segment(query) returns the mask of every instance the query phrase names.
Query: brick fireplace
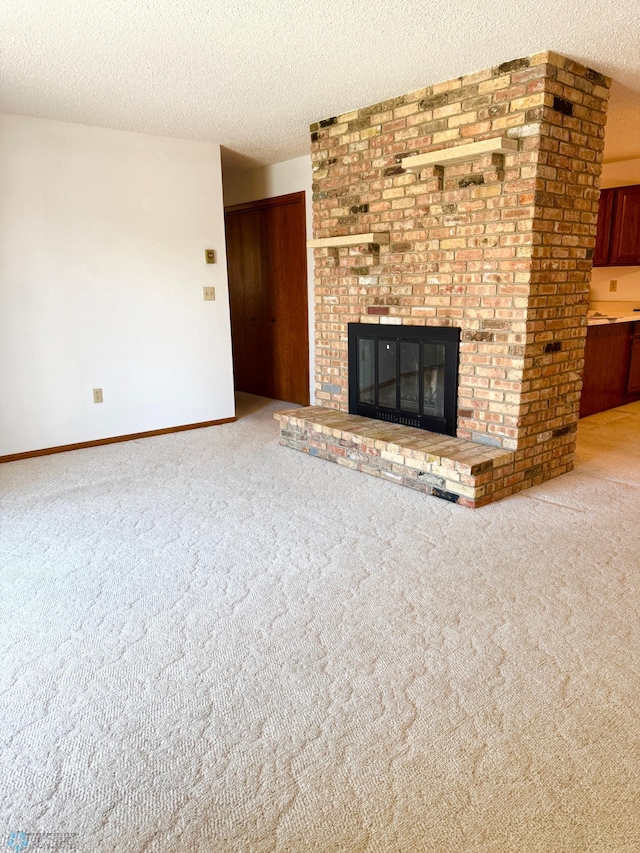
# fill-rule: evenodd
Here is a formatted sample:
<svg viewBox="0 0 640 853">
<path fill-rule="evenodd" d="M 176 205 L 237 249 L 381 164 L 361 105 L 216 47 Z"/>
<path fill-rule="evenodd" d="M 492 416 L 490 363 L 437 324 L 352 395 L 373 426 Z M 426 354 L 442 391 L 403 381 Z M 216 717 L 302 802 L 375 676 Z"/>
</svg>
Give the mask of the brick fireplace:
<svg viewBox="0 0 640 853">
<path fill-rule="evenodd" d="M 284 443 L 476 507 L 561 474 L 572 468 L 579 407 L 589 288 L 596 226 L 609 79 L 566 58 L 547 51 L 312 124 L 311 128 L 314 192 L 316 407 L 279 414 Z M 377 426 L 348 417 L 347 329 L 349 323 L 460 327 L 457 438 L 447 438 L 388 424 Z M 446 472 L 457 472 L 459 479 L 447 479 Z"/>
</svg>

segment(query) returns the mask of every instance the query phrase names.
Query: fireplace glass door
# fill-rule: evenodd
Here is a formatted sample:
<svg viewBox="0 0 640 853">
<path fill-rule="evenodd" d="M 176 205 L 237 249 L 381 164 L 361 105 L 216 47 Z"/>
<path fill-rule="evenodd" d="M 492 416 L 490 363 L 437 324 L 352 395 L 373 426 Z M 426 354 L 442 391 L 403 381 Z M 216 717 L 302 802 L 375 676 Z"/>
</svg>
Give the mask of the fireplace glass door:
<svg viewBox="0 0 640 853">
<path fill-rule="evenodd" d="M 459 329 L 431 327 L 396 327 L 349 324 L 349 410 L 353 413 L 455 435 L 458 371 Z"/>
</svg>

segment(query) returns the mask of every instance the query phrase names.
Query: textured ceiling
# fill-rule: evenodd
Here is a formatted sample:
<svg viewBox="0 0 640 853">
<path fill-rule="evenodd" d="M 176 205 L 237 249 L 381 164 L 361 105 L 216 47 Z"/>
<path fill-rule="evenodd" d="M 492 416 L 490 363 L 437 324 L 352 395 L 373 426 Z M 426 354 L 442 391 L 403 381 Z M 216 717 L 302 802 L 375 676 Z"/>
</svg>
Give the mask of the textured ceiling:
<svg viewBox="0 0 640 853">
<path fill-rule="evenodd" d="M 0 6 L 0 31 L 2 35 L 0 109 L 8 112 L 156 134 L 220 142 L 227 150 L 227 161 L 248 166 L 276 162 L 308 153 L 310 122 L 542 50 L 555 50 L 614 78 L 605 156 L 608 161 L 640 156 L 640 29 L 637 0 L 542 0 L 536 3 L 526 0 L 356 0 L 236 0 L 232 3 L 215 0 L 81 0 L 4 0 Z"/>
</svg>

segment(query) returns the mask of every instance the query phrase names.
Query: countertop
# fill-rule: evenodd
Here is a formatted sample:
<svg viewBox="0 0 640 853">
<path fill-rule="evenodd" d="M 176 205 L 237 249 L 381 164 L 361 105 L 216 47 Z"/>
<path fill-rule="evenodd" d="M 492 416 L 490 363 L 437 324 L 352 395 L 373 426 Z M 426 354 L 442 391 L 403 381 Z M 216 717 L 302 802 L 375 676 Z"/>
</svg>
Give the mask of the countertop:
<svg viewBox="0 0 640 853">
<path fill-rule="evenodd" d="M 587 316 L 587 322 L 588 326 L 627 322 L 635 322 L 640 320 L 640 303 L 632 302 L 610 302 L 591 302 Z"/>
</svg>

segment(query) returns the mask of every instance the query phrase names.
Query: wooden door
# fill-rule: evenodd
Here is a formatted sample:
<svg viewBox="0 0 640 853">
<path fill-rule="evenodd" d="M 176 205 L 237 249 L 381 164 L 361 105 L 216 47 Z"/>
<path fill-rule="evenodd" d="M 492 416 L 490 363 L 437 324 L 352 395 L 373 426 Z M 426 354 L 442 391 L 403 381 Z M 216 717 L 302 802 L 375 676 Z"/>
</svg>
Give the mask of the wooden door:
<svg viewBox="0 0 640 853">
<path fill-rule="evenodd" d="M 309 363 L 305 208 L 303 192 L 226 208 L 225 216 L 235 383 L 238 390 L 305 405 L 309 404 Z"/>
</svg>

